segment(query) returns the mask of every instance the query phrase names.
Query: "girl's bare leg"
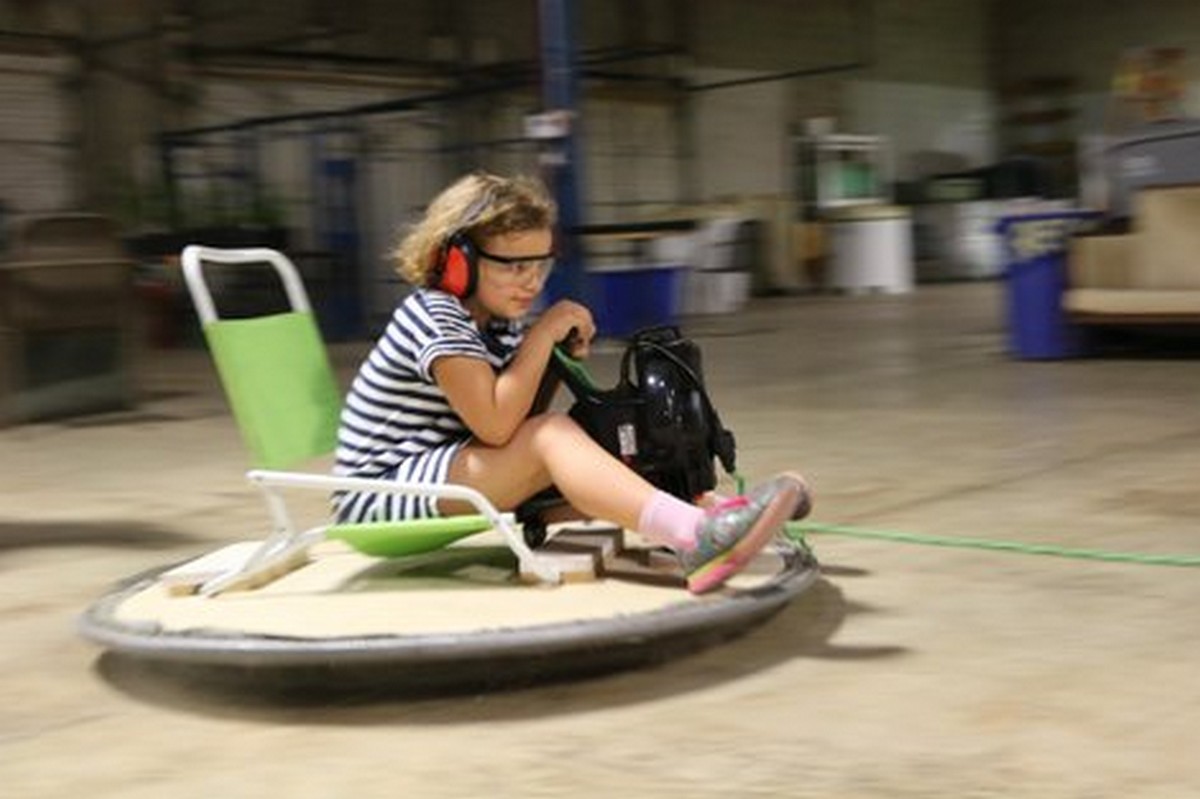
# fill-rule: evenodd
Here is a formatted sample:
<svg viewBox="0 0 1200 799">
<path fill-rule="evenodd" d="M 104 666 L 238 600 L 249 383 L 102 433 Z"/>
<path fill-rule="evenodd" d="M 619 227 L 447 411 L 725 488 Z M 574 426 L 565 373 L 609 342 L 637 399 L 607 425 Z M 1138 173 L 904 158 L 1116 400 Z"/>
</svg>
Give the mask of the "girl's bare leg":
<svg viewBox="0 0 1200 799">
<path fill-rule="evenodd" d="M 628 529 L 637 529 L 641 511 L 655 491 L 653 486 L 602 448 L 569 417 L 559 413 L 545 413 L 526 420 L 504 447 L 489 447 L 473 441 L 462 448 L 451 463 L 448 478 L 450 482 L 476 488 L 502 511 L 512 510 L 524 500 L 551 486 L 556 486 L 571 505 L 583 515 L 609 521 Z M 438 507 L 445 514 L 470 513 L 475 510 L 464 502 L 441 500 Z"/>
<path fill-rule="evenodd" d="M 715 589 L 748 564 L 797 508 L 806 488 L 800 477 L 785 473 L 751 491 L 742 503 L 721 504 L 707 512 L 660 492 L 594 442 L 573 420 L 563 414 L 544 414 L 527 419 L 507 445 L 497 448 L 471 443 L 459 451 L 449 469 L 449 481 L 475 487 L 502 510 L 511 510 L 523 500 L 554 484 L 573 507 L 585 514 L 657 537 L 678 552 L 690 592 L 703 593 Z M 466 503 L 445 501 L 438 506 L 445 513 L 471 512 Z M 650 516 L 641 530 L 643 510 Z"/>
</svg>

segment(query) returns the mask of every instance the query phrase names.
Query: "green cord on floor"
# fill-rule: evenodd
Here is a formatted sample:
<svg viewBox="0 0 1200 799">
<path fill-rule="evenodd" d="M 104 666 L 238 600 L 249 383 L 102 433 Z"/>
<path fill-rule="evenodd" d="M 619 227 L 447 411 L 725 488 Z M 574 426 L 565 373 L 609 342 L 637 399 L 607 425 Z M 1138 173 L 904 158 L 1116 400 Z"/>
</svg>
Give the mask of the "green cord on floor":
<svg viewBox="0 0 1200 799">
<path fill-rule="evenodd" d="M 1200 567 L 1200 555 L 1180 555 L 1119 552 L 1000 540 L 916 534 L 896 531 L 866 529 L 856 527 L 808 522 L 790 522 L 784 525 L 786 536 L 807 547 L 806 533 L 841 535 L 850 537 L 934 546 L 1008 551 L 1020 553 L 1117 562 L 1188 567 Z"/>
</svg>

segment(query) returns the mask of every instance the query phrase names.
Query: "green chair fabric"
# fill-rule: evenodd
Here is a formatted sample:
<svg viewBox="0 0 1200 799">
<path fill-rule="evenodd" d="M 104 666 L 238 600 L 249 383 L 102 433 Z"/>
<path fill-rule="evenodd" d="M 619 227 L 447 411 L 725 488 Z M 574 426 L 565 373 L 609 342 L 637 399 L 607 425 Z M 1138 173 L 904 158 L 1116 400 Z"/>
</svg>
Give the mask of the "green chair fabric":
<svg viewBox="0 0 1200 799">
<path fill-rule="evenodd" d="M 328 538 L 343 541 L 357 551 L 371 556 L 387 558 L 408 556 L 438 550 L 458 540 L 494 528 L 489 520 L 483 515 L 464 515 L 448 517 L 417 519 L 400 522 L 370 522 L 337 525 L 329 528 L 326 533 Z"/>
<path fill-rule="evenodd" d="M 332 452 L 336 445 L 339 412 L 342 399 L 319 329 L 311 312 L 291 312 L 245 319 L 223 319 L 205 324 L 204 333 L 239 430 L 256 468 L 285 469 L 302 462 Z"/>
</svg>

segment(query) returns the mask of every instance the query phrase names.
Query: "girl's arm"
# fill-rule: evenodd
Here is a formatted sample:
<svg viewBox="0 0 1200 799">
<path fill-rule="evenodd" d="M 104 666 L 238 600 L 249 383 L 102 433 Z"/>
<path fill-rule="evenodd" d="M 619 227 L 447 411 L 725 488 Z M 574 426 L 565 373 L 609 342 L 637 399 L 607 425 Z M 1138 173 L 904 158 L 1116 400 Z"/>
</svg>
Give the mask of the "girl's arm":
<svg viewBox="0 0 1200 799">
<path fill-rule="evenodd" d="M 432 374 L 454 410 L 477 439 L 490 446 L 502 446 L 507 443 L 530 412 L 554 344 L 568 337 L 572 329 L 577 330 L 584 349 L 594 334 L 594 325 L 590 314 L 585 307 L 569 301 L 561 301 L 545 312 L 529 330 L 510 364 L 498 376 L 487 362 L 473 358 L 454 356 L 441 357 L 432 364 Z"/>
</svg>

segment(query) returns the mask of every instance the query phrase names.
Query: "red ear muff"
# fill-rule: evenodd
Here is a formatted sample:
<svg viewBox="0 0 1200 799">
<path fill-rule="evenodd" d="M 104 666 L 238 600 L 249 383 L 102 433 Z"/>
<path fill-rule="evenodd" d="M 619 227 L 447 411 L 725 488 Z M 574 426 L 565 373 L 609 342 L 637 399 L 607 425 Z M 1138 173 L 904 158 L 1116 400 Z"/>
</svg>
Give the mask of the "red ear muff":
<svg viewBox="0 0 1200 799">
<path fill-rule="evenodd" d="M 435 287 L 461 298 L 469 297 L 475 290 L 478 278 L 478 258 L 476 248 L 471 240 L 464 233 L 460 232 L 450 237 L 444 245 L 439 259 L 438 276 Z"/>
</svg>

